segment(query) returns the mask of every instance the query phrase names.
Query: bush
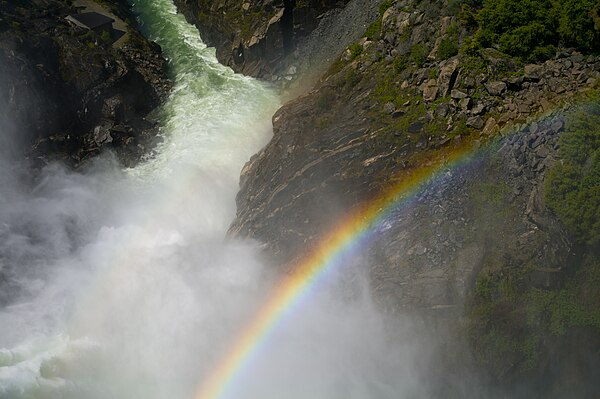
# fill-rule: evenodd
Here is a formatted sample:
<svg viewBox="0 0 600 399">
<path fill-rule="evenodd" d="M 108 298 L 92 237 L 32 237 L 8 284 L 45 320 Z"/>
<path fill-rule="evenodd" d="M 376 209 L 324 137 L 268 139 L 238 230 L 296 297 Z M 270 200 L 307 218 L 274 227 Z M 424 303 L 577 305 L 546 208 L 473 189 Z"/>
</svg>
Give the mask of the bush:
<svg viewBox="0 0 600 399">
<path fill-rule="evenodd" d="M 446 37 L 441 40 L 437 53 L 438 59 L 445 60 L 457 54 L 459 49 L 457 39 L 454 37 Z"/>
<path fill-rule="evenodd" d="M 354 43 L 349 47 L 350 55 L 351 53 L 351 58 L 354 59 L 363 53 L 364 49 L 362 45 L 358 43 Z"/>
<path fill-rule="evenodd" d="M 427 59 L 428 55 L 429 55 L 429 51 L 426 45 L 422 44 L 415 44 L 411 49 L 410 56 L 411 60 L 419 67 L 422 67 Z"/>
<path fill-rule="evenodd" d="M 560 20 L 559 33 L 566 45 L 576 47 L 584 51 L 598 51 L 600 44 L 600 32 L 598 27 L 595 27 L 595 20 L 598 16 L 598 11 L 600 4 L 597 0 L 563 0 Z"/>
<path fill-rule="evenodd" d="M 471 53 L 477 48 L 495 46 L 505 53 L 516 56 L 529 61 L 540 61 L 554 56 L 557 45 L 562 44 L 573 47 L 585 52 L 600 52 L 600 2 L 596 0 L 487 0 L 475 16 L 479 28 L 468 48 Z M 469 19 L 470 10 L 467 6 L 462 13 L 464 19 Z"/>
</svg>

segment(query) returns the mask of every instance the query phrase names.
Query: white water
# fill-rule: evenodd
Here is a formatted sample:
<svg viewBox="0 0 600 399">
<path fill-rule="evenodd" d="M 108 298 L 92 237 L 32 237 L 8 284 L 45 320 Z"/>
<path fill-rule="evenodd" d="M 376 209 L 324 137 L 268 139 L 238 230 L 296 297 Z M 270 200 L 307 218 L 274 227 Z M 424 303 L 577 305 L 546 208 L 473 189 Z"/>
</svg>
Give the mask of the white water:
<svg viewBox="0 0 600 399">
<path fill-rule="evenodd" d="M 9 279 L 0 285 L 13 287 L 0 310 L 0 398 L 61 398 L 192 399 L 199 383 L 216 365 L 269 292 L 269 272 L 263 266 L 255 244 L 224 240 L 226 230 L 234 215 L 239 173 L 246 160 L 270 139 L 270 118 L 279 103 L 274 91 L 251 79 L 236 75 L 216 62 L 213 49 L 207 49 L 192 26 L 188 25 L 169 0 L 136 0 L 134 4 L 150 37 L 159 41 L 170 61 L 176 89 L 159 115 L 165 141 L 147 161 L 130 170 L 122 170 L 110 156 L 104 156 L 79 174 L 51 165 L 32 184 L 18 177 L 27 170 L 6 157 L 0 161 L 0 267 Z M 235 383 L 229 397 L 252 399 L 283 398 L 389 398 L 412 397 L 421 386 L 411 370 L 412 351 L 398 343 L 398 331 L 393 345 L 361 282 L 356 285 L 359 294 L 343 301 L 333 292 L 319 292 L 283 323 L 247 373 Z"/>
</svg>

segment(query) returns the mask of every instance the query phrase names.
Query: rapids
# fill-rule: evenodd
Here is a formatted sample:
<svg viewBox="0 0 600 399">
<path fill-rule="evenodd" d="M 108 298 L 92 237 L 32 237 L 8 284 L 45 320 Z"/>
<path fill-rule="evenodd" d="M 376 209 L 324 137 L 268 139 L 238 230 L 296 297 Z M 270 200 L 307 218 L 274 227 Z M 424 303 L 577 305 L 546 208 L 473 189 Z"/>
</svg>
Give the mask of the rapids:
<svg viewBox="0 0 600 399">
<path fill-rule="evenodd" d="M 157 399 L 191 399 L 271 291 L 269 272 L 259 254 L 259 244 L 224 238 L 234 216 L 239 174 L 245 162 L 266 143 L 271 134 L 271 116 L 280 104 L 277 92 L 263 83 L 236 74 L 218 63 L 212 49 L 205 46 L 194 27 L 188 24 L 170 0 L 134 0 L 133 5 L 146 35 L 160 44 L 168 60 L 175 87 L 167 103 L 156 114 L 165 141 L 137 167 L 123 170 L 109 153 L 75 173 L 59 165 L 50 165 L 32 180 L 28 178 L 27 166 L 3 153 L 0 165 L 0 267 L 6 277 L 0 297 L 0 398 Z M 357 270 L 352 296 L 339 295 L 337 282 L 320 286 L 299 309 L 295 309 L 267 341 L 249 369 L 227 389 L 227 397 L 252 399 L 283 398 L 395 398 L 416 395 L 420 385 L 409 360 L 418 349 L 399 344 L 397 329 L 392 346 L 384 321 L 370 301 L 366 284 Z"/>
</svg>

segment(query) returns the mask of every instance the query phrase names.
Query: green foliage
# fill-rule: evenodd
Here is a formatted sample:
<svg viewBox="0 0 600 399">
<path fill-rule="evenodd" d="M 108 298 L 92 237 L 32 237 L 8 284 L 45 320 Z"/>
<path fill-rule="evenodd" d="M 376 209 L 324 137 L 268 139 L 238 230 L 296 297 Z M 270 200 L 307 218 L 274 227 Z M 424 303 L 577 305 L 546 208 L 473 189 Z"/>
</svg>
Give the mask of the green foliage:
<svg viewBox="0 0 600 399">
<path fill-rule="evenodd" d="M 498 359 L 518 359 L 518 371 L 526 371 L 535 368 L 546 343 L 567 334 L 574 328 L 591 328 L 600 333 L 600 292 L 597 288 L 600 283 L 600 258 L 593 254 L 588 254 L 584 258 L 576 274 L 566 279 L 563 288 L 552 290 L 544 290 L 527 285 L 529 269 L 506 269 L 495 273 L 483 272 L 477 277 L 473 294 L 474 302 L 469 315 L 469 336 L 478 360 L 493 369 L 500 363 Z"/>
<path fill-rule="evenodd" d="M 596 104 L 571 115 L 560 141 L 561 146 L 560 153 L 563 160 L 550 170 L 546 178 L 546 199 L 548 206 L 574 235 L 579 242 L 591 245 L 596 245 L 600 243 L 600 105 Z"/>
<path fill-rule="evenodd" d="M 422 67 L 427 59 L 429 51 L 426 45 L 421 43 L 419 43 L 412 46 L 410 53 L 410 58 L 418 67 Z"/>
<path fill-rule="evenodd" d="M 381 2 L 379 8 L 379 13 L 381 17 L 382 17 L 385 12 L 393 5 L 393 1 L 391 0 L 385 0 Z"/>
<path fill-rule="evenodd" d="M 345 88 L 349 89 L 353 89 L 358 83 L 360 83 L 362 77 L 361 76 L 357 71 L 357 70 L 353 68 L 349 68 L 347 72 L 345 73 L 344 78 L 344 84 Z"/>
<path fill-rule="evenodd" d="M 378 20 L 372 23 L 367 29 L 364 35 L 367 39 L 372 40 L 379 38 L 381 35 L 382 23 L 381 19 L 378 19 Z"/>
<path fill-rule="evenodd" d="M 595 20 L 598 16 L 598 10 L 600 7 L 598 0 L 561 0 L 562 10 L 560 18 L 559 33 L 566 45 L 577 47 L 584 51 L 592 52 L 599 50 L 600 36 L 600 32 L 598 28 L 594 26 Z"/>
<path fill-rule="evenodd" d="M 351 53 L 351 58 L 354 59 L 363 53 L 364 49 L 362 45 L 358 43 L 354 43 L 349 47 L 350 55 Z"/>
<path fill-rule="evenodd" d="M 111 36 L 107 31 L 103 31 L 100 36 L 101 40 L 106 43 L 108 43 L 112 41 Z"/>
<path fill-rule="evenodd" d="M 387 9 L 391 7 L 394 1 L 388 0 L 384 0 L 379 7 L 379 15 L 378 19 L 371 24 L 367 29 L 364 35 L 367 39 L 372 40 L 378 39 L 381 35 L 382 25 L 382 20 L 383 16 Z"/>
<path fill-rule="evenodd" d="M 401 56 L 397 56 L 399 57 L 394 58 L 392 66 L 393 66 L 393 69 L 394 73 L 398 74 L 406 69 L 408 65 L 408 61 L 406 57 Z"/>
<path fill-rule="evenodd" d="M 469 4 L 462 4 L 461 8 L 457 16 L 462 25 L 469 29 L 476 28 L 478 24 L 477 23 L 476 14 L 473 9 Z"/>
<path fill-rule="evenodd" d="M 437 53 L 438 59 L 445 60 L 457 54 L 459 50 L 458 41 L 456 37 L 448 36 L 442 39 L 439 46 Z"/>
<path fill-rule="evenodd" d="M 475 14 L 470 6 L 464 5 L 459 15 L 463 24 L 472 26 L 475 22 L 479 25 L 479 29 L 465 49 L 466 53 L 472 54 L 479 48 L 497 46 L 501 51 L 528 61 L 541 61 L 553 56 L 559 44 L 575 47 L 584 52 L 600 52 L 600 22 L 599 12 L 600 4 L 597 0 L 488 0 L 483 2 L 483 7 Z"/>
</svg>

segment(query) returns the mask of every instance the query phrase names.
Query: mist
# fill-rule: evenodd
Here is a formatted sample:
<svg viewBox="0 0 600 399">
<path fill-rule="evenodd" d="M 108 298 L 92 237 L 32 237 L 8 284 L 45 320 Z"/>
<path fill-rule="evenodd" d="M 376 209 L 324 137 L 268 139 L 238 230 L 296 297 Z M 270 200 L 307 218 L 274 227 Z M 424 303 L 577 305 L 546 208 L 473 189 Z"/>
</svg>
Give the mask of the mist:
<svg viewBox="0 0 600 399">
<path fill-rule="evenodd" d="M 171 59 L 175 82 L 174 93 L 159 114 L 164 142 L 138 167 L 125 170 L 109 152 L 75 171 L 54 163 L 34 173 L 25 162 L 17 162 L 8 151 L 0 152 L 0 384 L 1 398 L 121 398 L 176 399 L 191 398 L 260 310 L 280 281 L 276 266 L 265 261 L 259 243 L 226 238 L 226 231 L 234 216 L 239 174 L 245 162 L 267 142 L 272 132 L 270 118 L 280 103 L 273 89 L 221 67 L 190 25 L 175 13 L 171 1 L 135 2 L 149 35 L 160 31 L 159 41 Z M 304 301 L 281 320 L 251 363 L 228 392 L 228 397 L 249 399 L 286 398 L 420 398 L 426 393 L 428 363 L 434 347 L 409 319 L 389 319 L 379 312 L 371 297 L 366 274 L 368 259 L 357 259 L 321 282 Z M 11 121 L 1 120 L 2 140 L 13 141 Z"/>
</svg>

